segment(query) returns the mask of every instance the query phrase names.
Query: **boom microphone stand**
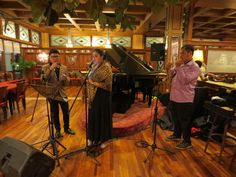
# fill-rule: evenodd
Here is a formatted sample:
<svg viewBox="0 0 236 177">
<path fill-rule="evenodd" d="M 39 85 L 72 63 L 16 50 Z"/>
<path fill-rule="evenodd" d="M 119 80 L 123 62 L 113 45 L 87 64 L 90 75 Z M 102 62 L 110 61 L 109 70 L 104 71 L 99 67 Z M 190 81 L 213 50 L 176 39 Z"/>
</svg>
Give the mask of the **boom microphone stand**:
<svg viewBox="0 0 236 177">
<path fill-rule="evenodd" d="M 93 149 L 95 145 L 93 146 L 88 146 L 88 116 L 87 111 L 88 113 L 87 102 L 88 95 L 87 92 L 87 80 L 92 68 L 91 69 L 91 65 L 90 67 L 87 74 L 86 75 L 80 89 L 79 90 L 69 110 L 69 114 L 72 108 L 73 108 L 74 104 L 82 89 L 84 87 L 85 92 L 84 95 L 85 112 L 85 116 L 86 132 L 86 146 L 83 148 L 81 148 L 79 149 L 64 155 L 60 156 L 60 158 L 65 158 L 67 159 L 72 156 L 83 152 L 86 152 L 87 157 L 89 153 Z M 94 160 L 96 165 L 100 165 L 100 163 L 94 156 L 93 159 Z"/>
</svg>

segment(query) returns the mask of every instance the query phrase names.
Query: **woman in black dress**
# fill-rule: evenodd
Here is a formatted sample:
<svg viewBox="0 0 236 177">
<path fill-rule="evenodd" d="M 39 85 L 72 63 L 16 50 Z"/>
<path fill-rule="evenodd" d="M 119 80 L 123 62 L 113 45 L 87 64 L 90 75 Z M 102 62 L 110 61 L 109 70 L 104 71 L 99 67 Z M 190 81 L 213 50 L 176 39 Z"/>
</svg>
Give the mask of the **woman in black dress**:
<svg viewBox="0 0 236 177">
<path fill-rule="evenodd" d="M 89 145 L 94 144 L 101 144 L 102 149 L 106 146 L 105 142 L 112 138 L 112 117 L 111 102 L 112 80 L 112 72 L 110 64 L 104 60 L 104 52 L 99 49 L 95 49 L 92 54 L 93 58 L 93 62 L 91 71 L 88 77 L 88 102 L 89 106 L 88 117 L 88 133 Z"/>
</svg>

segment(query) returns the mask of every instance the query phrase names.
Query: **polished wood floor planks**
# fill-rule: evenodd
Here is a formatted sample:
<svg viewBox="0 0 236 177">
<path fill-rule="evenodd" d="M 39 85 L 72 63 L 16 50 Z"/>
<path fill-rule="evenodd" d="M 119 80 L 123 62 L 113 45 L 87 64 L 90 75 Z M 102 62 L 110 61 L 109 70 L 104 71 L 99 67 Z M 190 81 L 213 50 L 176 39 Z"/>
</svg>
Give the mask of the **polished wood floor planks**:
<svg viewBox="0 0 236 177">
<path fill-rule="evenodd" d="M 171 132 L 162 130 L 158 127 L 156 143 L 158 147 L 170 150 L 174 152 L 173 154 L 168 153 L 158 149 L 153 153 L 153 157 L 145 164 L 144 161 L 151 148 L 141 148 L 136 146 L 136 141 L 145 140 L 152 144 L 153 140 L 150 127 L 144 130 L 131 136 L 114 139 L 110 142 L 108 147 L 104 149 L 101 155 L 96 158 L 101 164 L 100 166 L 96 165 L 93 158 L 86 156 L 86 153 L 80 153 L 73 156 L 68 159 L 60 159 L 61 164 L 60 167 L 56 167 L 50 177 L 138 177 L 223 177 L 236 176 L 236 163 L 231 170 L 228 169 L 232 153 L 229 149 L 223 155 L 223 161 L 219 162 L 218 156 L 219 152 L 219 148 L 216 144 L 211 143 L 208 149 L 208 153 L 204 153 L 205 142 L 201 140 L 193 138 L 193 148 L 185 151 L 180 151 L 175 149 L 176 142 L 169 142 L 165 141 L 165 137 L 172 133 Z M 19 139 L 29 144 L 33 144 L 48 138 L 48 126 L 46 106 L 46 102 L 41 95 L 37 105 L 33 122 L 30 122 L 37 93 L 32 88 L 28 88 L 26 95 L 27 108 L 25 112 L 20 104 L 21 114 L 14 110 L 14 115 L 3 121 L 0 125 L 0 137 L 9 136 Z M 71 128 L 76 131 L 76 136 L 65 135 L 62 128 L 63 137 L 59 141 L 68 148 L 64 151 L 60 146 L 59 148 L 60 154 L 65 154 L 85 147 L 85 132 L 79 127 L 80 115 L 84 108 L 84 103 L 82 100 L 82 94 L 81 92 L 70 114 Z M 79 89 L 78 87 L 72 87 L 67 89 L 68 96 L 70 97 L 69 104 L 71 105 Z M 42 144 L 35 146 L 40 149 Z M 63 127 L 63 122 L 61 119 L 61 127 Z"/>
</svg>

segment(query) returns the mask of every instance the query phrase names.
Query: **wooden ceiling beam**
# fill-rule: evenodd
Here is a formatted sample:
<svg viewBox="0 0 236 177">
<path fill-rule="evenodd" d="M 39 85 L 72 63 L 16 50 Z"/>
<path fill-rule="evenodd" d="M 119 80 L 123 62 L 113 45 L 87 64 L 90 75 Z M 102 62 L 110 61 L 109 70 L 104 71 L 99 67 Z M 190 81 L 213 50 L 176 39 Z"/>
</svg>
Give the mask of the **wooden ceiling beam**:
<svg viewBox="0 0 236 177">
<path fill-rule="evenodd" d="M 221 8 L 236 9 L 236 1 L 234 0 L 198 0 L 195 5 L 195 7 L 201 7 L 216 8 Z"/>
<path fill-rule="evenodd" d="M 150 13 L 151 11 L 151 9 L 150 9 L 145 6 L 130 5 L 129 5 L 127 9 L 127 13 L 130 13 L 128 12 L 133 13 L 131 12 L 136 13 L 145 13 L 143 14 L 147 13 Z"/>
<path fill-rule="evenodd" d="M 204 13 L 210 10 L 210 8 L 202 8 L 200 9 L 196 12 L 195 12 L 193 16 L 195 17 L 203 14 L 204 16 Z"/>
<path fill-rule="evenodd" d="M 208 19 L 206 22 L 195 26 L 194 28 L 198 28 L 207 24 L 211 24 L 211 23 L 224 18 L 231 15 L 236 13 L 236 11 L 232 11 L 228 12 L 224 14 L 222 14 L 222 16 L 216 18 Z"/>
<path fill-rule="evenodd" d="M 63 29 L 58 25 L 60 24 L 54 24 L 54 27 L 60 31 L 63 32 L 65 30 Z"/>
<path fill-rule="evenodd" d="M 236 22 L 231 22 L 233 23 L 229 23 L 222 25 L 220 25 L 214 28 L 210 28 L 210 29 L 204 31 L 204 33 L 207 33 L 213 31 L 217 29 L 220 29 L 230 25 L 236 25 Z"/>
<path fill-rule="evenodd" d="M 0 8 L 3 9 L 12 9 L 10 10 L 14 9 L 12 10 L 17 9 L 23 9 L 24 10 L 29 8 L 27 7 L 26 7 L 20 3 L 16 1 L 3 1 L 1 0 L 0 3 Z"/>
<path fill-rule="evenodd" d="M 160 13 L 155 14 L 152 12 L 146 15 L 145 20 L 141 21 L 140 25 L 136 27 L 136 30 L 134 30 L 134 33 L 139 33 L 144 34 L 150 30 L 150 26 L 152 30 L 153 26 L 154 27 L 164 19 L 165 19 L 166 15 L 166 8 L 163 8 L 163 9 L 158 12 Z M 151 27 L 150 25 L 151 23 Z"/>
<path fill-rule="evenodd" d="M 64 14 L 64 15 L 71 23 L 72 24 L 78 29 L 76 30 L 82 31 L 79 25 L 77 24 L 76 23 L 71 17 L 70 14 Z"/>
<path fill-rule="evenodd" d="M 26 9 L 30 10 L 32 8 L 30 6 L 25 3 L 21 0 L 17 0 L 17 2 L 24 6 Z"/>
</svg>

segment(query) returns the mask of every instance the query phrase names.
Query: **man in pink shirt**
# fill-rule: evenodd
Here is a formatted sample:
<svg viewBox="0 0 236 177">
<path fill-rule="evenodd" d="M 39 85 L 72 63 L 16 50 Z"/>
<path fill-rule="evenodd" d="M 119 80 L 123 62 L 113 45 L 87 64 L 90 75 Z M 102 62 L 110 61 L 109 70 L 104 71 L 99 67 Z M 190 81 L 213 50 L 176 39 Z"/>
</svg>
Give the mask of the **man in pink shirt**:
<svg viewBox="0 0 236 177">
<path fill-rule="evenodd" d="M 193 112 L 193 102 L 195 94 L 195 88 L 197 80 L 199 73 L 199 69 L 198 65 L 194 62 L 192 58 L 194 50 L 194 47 L 190 45 L 184 45 L 181 50 L 180 55 L 180 59 L 176 61 L 174 68 L 171 64 L 167 64 L 166 68 L 170 75 L 172 79 L 170 95 L 171 107 L 171 111 L 174 123 L 174 132 L 172 136 L 167 137 L 167 140 L 180 140 L 181 136 L 183 136 L 183 141 L 175 147 L 178 149 L 187 149 L 192 147 L 190 138 L 191 132 L 191 116 Z"/>
</svg>

